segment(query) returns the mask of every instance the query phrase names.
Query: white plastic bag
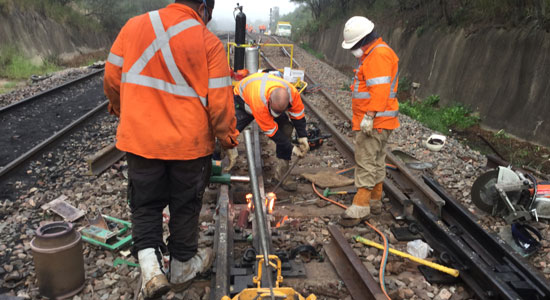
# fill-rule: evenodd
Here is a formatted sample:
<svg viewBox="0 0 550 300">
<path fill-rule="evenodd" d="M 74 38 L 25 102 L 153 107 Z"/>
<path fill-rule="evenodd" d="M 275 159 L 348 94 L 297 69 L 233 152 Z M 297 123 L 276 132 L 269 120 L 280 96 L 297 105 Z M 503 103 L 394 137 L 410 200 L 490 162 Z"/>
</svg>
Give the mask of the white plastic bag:
<svg viewBox="0 0 550 300">
<path fill-rule="evenodd" d="M 427 258 L 429 254 L 429 253 L 434 250 L 426 243 L 419 239 L 413 241 L 411 241 L 407 243 L 407 252 L 412 255 L 419 258 L 423 259 Z"/>
</svg>

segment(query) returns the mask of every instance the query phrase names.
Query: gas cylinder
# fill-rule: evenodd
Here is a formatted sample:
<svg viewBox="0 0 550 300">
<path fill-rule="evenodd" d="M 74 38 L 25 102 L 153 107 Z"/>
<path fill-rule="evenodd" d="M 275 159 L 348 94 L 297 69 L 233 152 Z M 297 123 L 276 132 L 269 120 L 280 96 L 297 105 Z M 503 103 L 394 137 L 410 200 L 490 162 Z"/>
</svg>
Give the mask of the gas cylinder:
<svg viewBox="0 0 550 300">
<path fill-rule="evenodd" d="M 245 50 L 245 67 L 249 72 L 250 74 L 257 73 L 259 68 L 259 47 L 257 46 L 253 46 L 251 47 L 247 47 Z"/>
<path fill-rule="evenodd" d="M 246 44 L 246 16 L 243 12 L 243 6 L 239 6 L 237 2 L 237 8 L 239 11 L 235 18 L 236 27 L 235 28 L 235 42 L 237 45 Z M 235 72 L 244 68 L 245 49 L 241 47 L 236 47 L 234 57 L 234 64 L 233 68 Z"/>
<path fill-rule="evenodd" d="M 63 299 L 71 297 L 79 292 L 83 289 L 85 281 L 84 263 L 82 247 L 81 235 L 73 228 L 73 224 L 65 222 L 53 222 L 42 226 L 37 229 L 36 235 L 31 241 L 30 246 L 32 250 L 35 268 L 39 289 L 41 295 L 51 299 Z"/>
</svg>

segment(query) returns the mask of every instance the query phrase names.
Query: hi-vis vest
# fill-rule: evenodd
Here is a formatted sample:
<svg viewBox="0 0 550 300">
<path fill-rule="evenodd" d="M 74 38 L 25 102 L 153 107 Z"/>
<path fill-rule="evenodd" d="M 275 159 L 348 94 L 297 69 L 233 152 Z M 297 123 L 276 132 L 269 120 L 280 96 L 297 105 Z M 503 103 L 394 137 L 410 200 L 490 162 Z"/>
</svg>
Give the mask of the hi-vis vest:
<svg viewBox="0 0 550 300">
<path fill-rule="evenodd" d="M 399 106 L 397 98 L 398 76 L 398 58 L 391 48 L 379 38 L 365 53 L 362 58 L 361 62 L 355 71 L 354 82 L 352 86 L 352 109 L 353 113 L 352 130 L 360 130 L 360 123 L 367 111 L 374 111 L 376 114 L 373 127 L 381 129 L 395 129 L 400 125 L 397 117 L 399 112 Z"/>
<path fill-rule="evenodd" d="M 257 73 L 249 76 L 239 82 L 234 89 L 234 94 L 239 96 L 245 101 L 245 111 L 250 114 L 253 115 L 259 127 L 267 136 L 272 137 L 278 131 L 278 126 L 270 112 L 268 104 L 272 91 L 277 88 L 285 88 L 290 96 L 290 108 L 286 111 L 291 119 L 301 119 L 305 117 L 304 106 L 299 93 L 295 87 L 287 81 L 277 76 L 266 73 Z"/>
<path fill-rule="evenodd" d="M 110 112 L 120 115 L 120 123 L 117 132 L 117 148 L 148 158 L 172 160 L 189 160 L 209 155 L 213 152 L 215 136 L 226 148 L 235 146 L 238 133 L 235 128 L 236 123 L 231 88 L 231 80 L 223 46 L 217 37 L 207 30 L 199 16 L 190 8 L 182 4 L 170 4 L 166 8 L 133 18 L 123 27 L 112 48 L 107 61 L 105 76 L 105 92 L 110 101 Z"/>
</svg>

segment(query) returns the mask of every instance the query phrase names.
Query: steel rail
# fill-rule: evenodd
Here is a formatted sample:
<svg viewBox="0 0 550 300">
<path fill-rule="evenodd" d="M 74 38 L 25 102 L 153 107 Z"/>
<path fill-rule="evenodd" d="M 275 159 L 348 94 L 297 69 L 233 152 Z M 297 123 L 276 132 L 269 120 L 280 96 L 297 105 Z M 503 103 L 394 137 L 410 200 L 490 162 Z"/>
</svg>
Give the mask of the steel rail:
<svg viewBox="0 0 550 300">
<path fill-rule="evenodd" d="M 64 89 L 75 84 L 97 75 L 100 73 L 104 72 L 104 69 L 100 69 L 93 72 L 82 76 L 73 80 L 40 93 L 29 97 L 22 100 L 0 108 L 0 114 L 5 113 L 10 110 L 16 107 L 35 101 L 53 93 Z"/>
<path fill-rule="evenodd" d="M 222 184 L 219 191 L 217 206 L 217 213 L 218 217 L 216 221 L 216 227 L 214 243 L 215 255 L 216 260 L 214 266 L 215 275 L 212 282 L 213 292 L 210 297 L 211 300 L 218 300 L 225 296 L 229 295 L 231 291 L 231 267 L 233 264 L 234 257 L 233 236 L 233 220 L 232 205 L 229 194 L 229 185 Z"/>
<path fill-rule="evenodd" d="M 327 227 L 332 238 L 330 243 L 325 245 L 324 248 L 330 261 L 335 268 L 339 276 L 344 282 L 353 299 L 358 300 L 378 300 L 387 299 L 381 290 L 380 286 L 366 269 L 360 259 L 355 253 L 344 236 L 336 226 L 332 225 Z"/>
<path fill-rule="evenodd" d="M 247 159 L 253 195 L 254 209 L 255 213 L 254 217 L 256 224 L 261 246 L 260 252 L 264 256 L 265 272 L 267 281 L 271 294 L 271 298 L 274 299 L 273 290 L 272 273 L 270 267 L 270 262 L 269 258 L 270 250 L 268 239 L 268 233 L 269 235 L 266 219 L 265 210 L 265 206 L 263 203 L 260 192 L 258 178 L 256 175 L 256 167 L 254 151 L 250 130 L 245 130 L 244 133 L 247 155 Z"/>
<path fill-rule="evenodd" d="M 11 171 L 22 164 L 26 162 L 37 154 L 43 149 L 47 146 L 56 141 L 60 139 L 72 131 L 74 128 L 83 123 L 100 111 L 105 109 L 110 101 L 105 101 L 98 106 L 87 113 L 62 129 L 49 138 L 45 140 L 11 162 L 0 169 L 0 181 L 3 181 L 7 175 L 11 173 Z"/>
<path fill-rule="evenodd" d="M 419 179 L 400 161 L 395 158 L 390 152 L 386 151 L 389 161 L 397 166 L 397 171 L 388 170 L 390 177 L 395 180 L 397 185 L 387 178 L 384 182 L 384 190 L 392 201 L 392 205 L 398 208 L 398 218 L 416 222 L 423 227 L 422 234 L 432 247 L 436 249 L 446 261 L 454 267 L 460 269 L 460 277 L 476 294 L 481 299 L 550 299 L 550 283 L 539 273 L 528 265 L 526 260 L 513 253 L 511 249 L 503 246 L 504 242 L 500 241 L 480 228 L 475 228 L 476 221 L 470 213 L 458 214 L 466 211 L 461 205 L 441 196 L 443 190 Z M 319 113 L 318 118 L 326 124 L 330 121 Z M 343 146 L 353 151 L 349 143 L 344 143 Z M 343 135 L 339 132 L 332 132 L 334 136 Z M 329 101 L 336 106 L 336 101 Z M 330 95 L 324 94 L 328 99 Z"/>
</svg>

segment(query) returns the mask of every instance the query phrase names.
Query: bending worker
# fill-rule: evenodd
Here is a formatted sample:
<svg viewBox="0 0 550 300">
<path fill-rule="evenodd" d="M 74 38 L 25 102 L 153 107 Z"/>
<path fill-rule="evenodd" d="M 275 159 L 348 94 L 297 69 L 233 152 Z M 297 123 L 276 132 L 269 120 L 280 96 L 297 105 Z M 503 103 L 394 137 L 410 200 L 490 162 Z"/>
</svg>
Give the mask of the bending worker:
<svg viewBox="0 0 550 300">
<path fill-rule="evenodd" d="M 235 99 L 235 108 L 237 119 L 237 130 L 242 131 L 251 121 L 255 119 L 260 129 L 276 143 L 276 153 L 277 159 L 275 180 L 280 180 L 289 168 L 292 153 L 301 158 L 309 151 L 306 127 L 306 122 L 303 103 L 299 93 L 291 83 L 277 76 L 265 73 L 257 73 L 247 77 L 239 82 L 234 89 Z M 294 192 L 297 188 L 297 184 L 288 177 L 280 186 L 285 190 Z M 299 145 L 292 147 L 291 140 L 293 126 L 296 130 Z"/>
<path fill-rule="evenodd" d="M 398 114 L 399 105 L 396 96 L 398 85 L 398 57 L 374 30 L 374 23 L 364 17 L 356 16 L 348 20 L 344 28 L 342 48 L 350 50 L 352 54 L 361 61 L 356 71 L 352 88 L 353 93 L 352 100 L 352 130 L 356 131 L 355 140 L 355 158 L 356 162 L 355 177 L 355 183 L 357 191 L 352 204 L 343 214 L 340 223 L 345 226 L 354 226 L 358 224 L 370 214 L 372 205 L 373 210 L 380 210 L 385 172 L 385 147 L 392 130 L 399 127 Z"/>
<path fill-rule="evenodd" d="M 112 47 L 105 70 L 104 89 L 110 101 L 109 111 L 120 117 L 117 133 L 117 148 L 127 153 L 129 185 L 128 194 L 131 211 L 133 246 L 132 253 L 138 258 L 141 270 L 142 291 L 146 299 L 158 298 L 172 289 L 177 292 L 185 288 L 196 275 L 210 268 L 213 257 L 211 249 L 198 249 L 199 218 L 204 190 L 209 180 L 211 169 L 211 156 L 216 138 L 226 150 L 237 146 L 237 135 L 230 72 L 222 42 L 205 27 L 212 16 L 215 0 L 178 0 L 165 8 L 131 18 L 121 30 Z M 162 212 L 167 205 L 170 211 L 168 250 L 170 254 L 170 283 L 161 268 L 161 249 L 166 249 L 163 238 Z"/>
</svg>

